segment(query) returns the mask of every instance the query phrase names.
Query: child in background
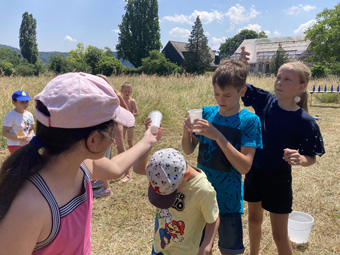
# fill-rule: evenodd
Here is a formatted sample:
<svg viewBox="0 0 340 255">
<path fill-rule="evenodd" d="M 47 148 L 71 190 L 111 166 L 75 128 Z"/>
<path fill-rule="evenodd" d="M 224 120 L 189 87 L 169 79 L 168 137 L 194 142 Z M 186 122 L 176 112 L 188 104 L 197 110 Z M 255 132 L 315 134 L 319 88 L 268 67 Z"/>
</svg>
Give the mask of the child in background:
<svg viewBox="0 0 340 255">
<path fill-rule="evenodd" d="M 131 98 L 132 90 L 132 85 L 128 82 L 124 82 L 121 87 L 121 92 L 123 96 L 125 102 L 127 106 L 129 111 L 136 117 L 140 114 L 139 113 L 137 105 L 135 99 Z M 124 127 L 124 139 L 125 141 L 125 136 L 127 132 L 127 142 L 130 149 L 133 145 L 133 138 L 134 134 L 135 126 L 130 126 L 132 127 Z M 132 176 L 129 169 L 125 174 L 123 178 L 118 182 L 121 183 L 125 183 L 131 180 Z"/>
<path fill-rule="evenodd" d="M 149 151 L 135 163 L 133 168 L 136 173 L 146 175 L 149 181 L 148 197 L 150 202 L 158 208 L 156 214 L 154 240 L 152 250 L 152 255 L 211 254 L 212 246 L 219 224 L 219 213 L 216 198 L 216 193 L 211 185 L 202 171 L 187 164 L 185 159 L 180 152 L 171 148 L 156 151 L 150 159 L 149 165 L 147 162 Z M 205 226 L 204 238 L 202 240 L 202 234 Z"/>
<path fill-rule="evenodd" d="M 244 252 L 242 223 L 241 214 L 243 214 L 243 195 L 242 174 L 246 174 L 250 170 L 255 152 L 256 148 L 261 148 L 262 144 L 261 133 L 261 126 L 259 118 L 254 114 L 245 109 L 240 106 L 240 98 L 245 95 L 246 89 L 245 84 L 248 71 L 246 66 L 242 62 L 234 60 L 222 62 L 216 70 L 213 76 L 212 82 L 215 99 L 218 105 L 214 106 L 207 106 L 203 107 L 203 119 L 196 120 L 191 124 L 189 115 L 184 123 L 182 142 L 183 151 L 187 154 L 191 154 L 199 143 L 199 151 L 197 167 L 203 170 L 212 184 L 216 191 L 220 215 L 219 238 L 218 246 L 222 254 L 240 254 Z M 193 134 L 193 128 L 201 130 Z"/>
<path fill-rule="evenodd" d="M 248 203 L 249 219 L 250 255 L 259 254 L 261 235 L 261 228 L 263 220 L 263 210 L 269 211 L 273 237 L 278 250 L 278 254 L 293 254 L 292 248 L 288 235 L 288 217 L 292 209 L 292 166 L 298 165 L 306 167 L 316 163 L 316 155 L 321 156 L 325 153 L 322 137 L 316 121 L 307 112 L 307 94 L 306 90 L 311 74 L 309 68 L 301 62 L 291 62 L 283 65 L 279 68 L 274 87 L 275 94 L 247 84 L 247 91 L 242 99 L 245 106 L 252 106 L 261 120 L 262 125 L 263 149 L 256 151 L 252 168 L 245 178 L 244 186 L 245 192 L 245 199 Z M 243 59 L 246 60 L 246 53 L 243 47 L 242 52 Z"/>
<path fill-rule="evenodd" d="M 94 180 L 92 183 L 92 188 L 96 190 L 93 191 L 93 195 L 95 198 L 99 198 L 109 196 L 113 194 L 113 193 L 109 185 L 109 181 L 107 180 Z M 121 124 L 117 124 L 115 134 L 116 134 L 114 143 L 117 145 L 117 150 L 118 154 L 124 152 L 125 150 L 123 132 L 123 127 Z M 119 92 L 115 89 L 114 90 L 114 91 L 119 99 L 120 103 L 120 106 L 124 108 L 124 109 L 128 109 L 127 105 L 126 105 L 125 101 Z M 105 157 L 110 159 L 111 158 L 112 150 L 112 145 L 107 151 L 105 155 Z M 100 74 L 95 75 L 102 78 L 109 84 L 110 84 L 106 76 L 101 74 Z"/>
<path fill-rule="evenodd" d="M 7 140 L 7 145 L 8 149 L 11 154 L 29 142 L 34 134 L 34 120 L 33 116 L 27 109 L 29 105 L 29 101 L 32 101 L 27 92 L 21 90 L 13 93 L 12 98 L 12 104 L 16 107 L 8 113 L 6 115 L 4 118 L 2 132 L 3 136 L 5 136 Z"/>
<path fill-rule="evenodd" d="M 69 73 L 60 75 L 49 82 L 44 89 L 35 98 L 35 114 L 37 122 L 36 134 L 29 143 L 3 161 L 0 172 L 0 247 L 8 254 L 44 254 L 91 255 L 91 223 L 93 199 L 92 189 L 90 181 L 91 177 L 102 180 L 119 178 L 140 157 L 152 148 L 161 137 L 161 131 L 156 135 L 151 134 L 150 127 L 145 133 L 143 138 L 132 148 L 114 157 L 110 160 L 103 156 L 112 143 L 115 136 L 115 124 L 119 123 L 125 126 L 134 126 L 134 116 L 128 111 L 120 107 L 119 100 L 112 87 L 101 78 L 90 74 L 80 73 Z"/>
</svg>

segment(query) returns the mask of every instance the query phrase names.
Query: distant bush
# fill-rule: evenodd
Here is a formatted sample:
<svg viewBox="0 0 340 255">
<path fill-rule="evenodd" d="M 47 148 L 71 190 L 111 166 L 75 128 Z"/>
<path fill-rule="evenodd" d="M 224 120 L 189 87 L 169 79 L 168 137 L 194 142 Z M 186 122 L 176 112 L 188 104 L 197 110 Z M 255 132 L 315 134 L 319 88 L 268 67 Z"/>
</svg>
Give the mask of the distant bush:
<svg viewBox="0 0 340 255">
<path fill-rule="evenodd" d="M 109 56 L 103 56 L 99 61 L 97 65 L 97 68 L 98 72 L 107 76 L 114 74 L 118 75 L 122 73 L 123 67 L 123 66 L 119 60 L 117 58 Z"/>
<path fill-rule="evenodd" d="M 65 55 L 61 54 L 52 54 L 49 58 L 48 60 L 47 69 L 50 71 L 55 72 L 53 73 L 58 74 L 67 73 L 69 70 L 69 66 L 67 61 Z"/>
<path fill-rule="evenodd" d="M 323 78 L 327 76 L 327 71 L 328 71 L 326 67 L 323 65 L 313 65 L 311 68 L 312 77 L 319 78 Z"/>
<path fill-rule="evenodd" d="M 11 76 L 14 72 L 15 71 L 14 67 L 12 63 L 6 60 L 4 60 L 0 62 L 0 75 Z"/>
<path fill-rule="evenodd" d="M 20 64 L 16 67 L 16 75 L 23 76 L 33 76 L 35 73 L 34 64 L 29 63 L 26 59 L 23 59 Z"/>
<path fill-rule="evenodd" d="M 142 59 L 142 64 L 141 68 L 142 72 L 148 75 L 152 75 L 155 74 L 161 76 L 170 75 L 175 73 L 180 72 L 180 68 L 175 64 L 171 62 L 166 58 L 164 54 L 156 50 L 152 50 L 154 51 L 150 51 L 149 57 L 145 58 Z"/>
<path fill-rule="evenodd" d="M 324 103 L 338 103 L 339 101 L 339 94 L 337 93 L 324 93 L 322 94 L 316 94 L 316 98 L 319 102 Z"/>
</svg>

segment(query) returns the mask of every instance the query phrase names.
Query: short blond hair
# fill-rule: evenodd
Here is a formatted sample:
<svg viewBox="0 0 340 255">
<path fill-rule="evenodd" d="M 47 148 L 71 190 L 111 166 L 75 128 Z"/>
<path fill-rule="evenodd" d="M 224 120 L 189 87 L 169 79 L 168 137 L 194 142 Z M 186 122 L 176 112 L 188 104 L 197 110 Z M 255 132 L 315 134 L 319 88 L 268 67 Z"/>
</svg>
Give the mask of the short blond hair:
<svg viewBox="0 0 340 255">
<path fill-rule="evenodd" d="M 127 82 L 125 82 L 121 85 L 121 89 L 126 88 L 131 88 L 132 90 L 132 86 L 131 83 Z"/>
</svg>

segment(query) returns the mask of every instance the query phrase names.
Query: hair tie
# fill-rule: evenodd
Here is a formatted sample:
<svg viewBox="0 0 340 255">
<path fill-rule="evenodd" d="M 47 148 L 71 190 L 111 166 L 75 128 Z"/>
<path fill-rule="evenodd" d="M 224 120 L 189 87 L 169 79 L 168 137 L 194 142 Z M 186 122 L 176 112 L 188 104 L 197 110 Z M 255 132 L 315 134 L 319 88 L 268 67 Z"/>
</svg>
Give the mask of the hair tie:
<svg viewBox="0 0 340 255">
<path fill-rule="evenodd" d="M 44 147 L 44 144 L 35 136 L 30 140 L 30 144 L 34 145 L 38 150 L 43 147 Z"/>
</svg>

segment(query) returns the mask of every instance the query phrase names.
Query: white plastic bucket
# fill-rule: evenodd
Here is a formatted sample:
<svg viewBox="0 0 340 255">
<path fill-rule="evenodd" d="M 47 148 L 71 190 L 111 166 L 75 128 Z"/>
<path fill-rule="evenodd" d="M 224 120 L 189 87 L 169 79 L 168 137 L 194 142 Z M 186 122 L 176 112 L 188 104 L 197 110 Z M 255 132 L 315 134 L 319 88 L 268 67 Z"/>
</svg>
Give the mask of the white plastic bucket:
<svg viewBox="0 0 340 255">
<path fill-rule="evenodd" d="M 297 211 L 293 211 L 293 212 L 289 214 L 288 223 L 288 235 L 291 241 L 297 243 L 307 243 L 309 238 L 312 227 L 314 223 L 314 218 L 310 215 L 309 214 Z"/>
</svg>

